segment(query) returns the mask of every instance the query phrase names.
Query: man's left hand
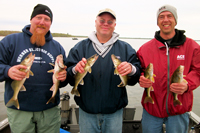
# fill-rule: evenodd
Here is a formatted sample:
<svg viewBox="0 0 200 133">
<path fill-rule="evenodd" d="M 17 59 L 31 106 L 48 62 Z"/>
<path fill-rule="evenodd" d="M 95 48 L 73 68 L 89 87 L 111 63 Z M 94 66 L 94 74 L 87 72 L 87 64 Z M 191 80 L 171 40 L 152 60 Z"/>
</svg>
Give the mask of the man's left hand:
<svg viewBox="0 0 200 133">
<path fill-rule="evenodd" d="M 132 67 L 130 63 L 129 65 L 129 63 L 125 61 L 126 62 L 123 62 L 119 65 L 118 65 L 117 69 L 120 75 L 121 74 L 123 76 L 124 76 L 132 72 Z"/>
<path fill-rule="evenodd" d="M 181 94 L 181 95 L 186 91 L 188 90 L 188 86 L 186 81 L 182 81 L 181 83 L 172 83 L 170 86 L 170 91 L 173 92 L 177 94 Z"/>
<path fill-rule="evenodd" d="M 67 71 L 66 70 L 67 66 L 65 66 L 65 67 L 62 71 L 58 73 L 57 79 L 61 81 L 62 82 L 66 80 L 67 76 Z"/>
</svg>

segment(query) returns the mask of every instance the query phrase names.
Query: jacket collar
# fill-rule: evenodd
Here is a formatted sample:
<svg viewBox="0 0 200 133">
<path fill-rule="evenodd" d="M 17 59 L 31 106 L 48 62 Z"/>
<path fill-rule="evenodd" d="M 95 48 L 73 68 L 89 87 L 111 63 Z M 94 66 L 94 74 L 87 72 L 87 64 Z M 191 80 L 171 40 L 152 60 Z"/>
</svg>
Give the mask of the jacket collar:
<svg viewBox="0 0 200 133">
<path fill-rule="evenodd" d="M 175 29 L 175 31 L 176 33 L 171 42 L 171 44 L 169 44 L 169 47 L 173 47 L 181 45 L 183 45 L 184 41 L 185 43 L 186 37 L 184 34 L 185 32 L 186 31 L 182 30 Z M 161 48 L 163 46 L 166 41 L 166 40 L 163 39 L 160 35 L 160 31 L 156 31 L 155 35 L 155 39 L 161 42 L 162 44 Z M 159 45 L 161 45 L 160 43 Z"/>
</svg>

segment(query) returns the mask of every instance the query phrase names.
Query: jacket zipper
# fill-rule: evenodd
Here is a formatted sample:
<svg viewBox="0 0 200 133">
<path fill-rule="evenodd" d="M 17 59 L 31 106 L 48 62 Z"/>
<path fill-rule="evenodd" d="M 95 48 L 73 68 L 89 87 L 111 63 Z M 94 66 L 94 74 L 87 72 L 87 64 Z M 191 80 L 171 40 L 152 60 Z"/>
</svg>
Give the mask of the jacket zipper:
<svg viewBox="0 0 200 133">
<path fill-rule="evenodd" d="M 170 65 L 169 52 L 169 48 L 166 42 L 164 43 L 166 47 L 167 63 L 167 91 L 166 104 L 166 110 L 168 115 L 170 116 L 170 114 L 168 108 L 168 100 L 170 88 L 170 82 L 169 84 L 170 78 Z"/>
</svg>

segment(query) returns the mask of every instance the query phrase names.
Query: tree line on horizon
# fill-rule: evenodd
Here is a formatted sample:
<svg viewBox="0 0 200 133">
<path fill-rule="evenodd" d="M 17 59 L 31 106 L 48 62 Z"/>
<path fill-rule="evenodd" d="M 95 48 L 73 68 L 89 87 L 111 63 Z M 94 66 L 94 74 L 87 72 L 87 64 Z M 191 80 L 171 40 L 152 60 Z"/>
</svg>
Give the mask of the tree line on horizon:
<svg viewBox="0 0 200 133">
<path fill-rule="evenodd" d="M 87 36 L 83 36 L 77 35 L 79 36 L 75 35 L 71 35 L 67 33 L 68 34 L 62 33 L 51 33 L 53 37 L 78 37 L 83 38 L 81 37 L 86 38 L 87 38 Z M 21 33 L 21 31 L 14 31 L 4 30 L 0 30 L 0 36 L 6 36 L 10 34 L 17 33 Z M 133 37 L 118 37 L 121 39 L 153 39 L 151 38 L 147 38 Z"/>
<path fill-rule="evenodd" d="M 71 35 L 67 33 L 68 34 L 60 33 L 52 33 L 52 36 L 55 37 L 86 37 L 84 36 L 77 36 Z M 21 31 L 12 31 L 4 30 L 0 30 L 0 36 L 6 36 L 10 34 L 17 33 L 21 33 Z"/>
</svg>

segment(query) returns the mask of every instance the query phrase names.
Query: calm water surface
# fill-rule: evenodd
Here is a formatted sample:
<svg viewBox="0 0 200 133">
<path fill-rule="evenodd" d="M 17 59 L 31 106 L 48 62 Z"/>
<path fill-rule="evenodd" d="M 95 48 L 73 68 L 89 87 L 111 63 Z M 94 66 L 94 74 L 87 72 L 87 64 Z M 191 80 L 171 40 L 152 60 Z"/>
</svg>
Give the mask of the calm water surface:
<svg viewBox="0 0 200 133">
<path fill-rule="evenodd" d="M 128 107 L 137 107 L 141 108 L 141 99 L 143 91 L 143 87 L 142 89 L 137 83 L 135 86 L 127 86 L 128 98 L 129 100 Z M 60 37 L 55 37 L 54 39 L 58 41 L 62 45 L 66 52 L 66 55 L 68 55 L 69 50 L 77 43 L 86 38 L 78 38 L 78 40 L 72 40 L 72 38 Z M 6 108 L 4 104 L 4 84 L 2 81 L 0 84 L 0 121 L 1 121 L 7 117 L 6 114 Z M 200 116 L 200 99 L 199 94 L 200 96 L 200 91 L 198 87 L 194 92 L 194 101 L 193 110 L 196 114 Z M 141 45 L 148 41 L 150 41 L 146 39 L 120 39 L 127 42 L 137 51 Z M 65 87 L 60 89 L 61 93 L 65 91 L 71 92 L 72 87 L 69 85 L 68 85 Z M 72 95 L 70 95 L 70 104 L 75 104 L 74 100 Z M 140 116 L 135 117 L 139 119 L 142 117 Z M 0 37 L 0 41 L 2 38 L 4 37 Z M 200 45 L 200 42 L 196 41 L 199 43 Z M 140 114 L 141 116 L 141 113 Z"/>
</svg>

